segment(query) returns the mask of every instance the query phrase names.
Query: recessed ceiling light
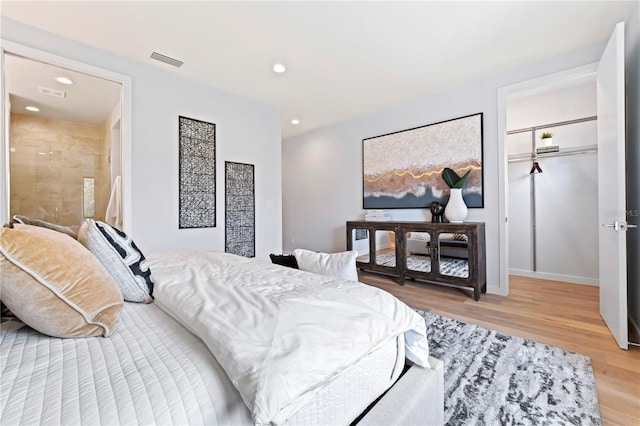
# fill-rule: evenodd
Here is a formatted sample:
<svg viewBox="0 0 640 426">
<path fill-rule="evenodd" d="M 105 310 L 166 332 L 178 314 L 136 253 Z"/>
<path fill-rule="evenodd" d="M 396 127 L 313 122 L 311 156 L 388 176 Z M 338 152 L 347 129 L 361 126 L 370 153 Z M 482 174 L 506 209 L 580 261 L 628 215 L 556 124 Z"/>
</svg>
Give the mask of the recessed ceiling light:
<svg viewBox="0 0 640 426">
<path fill-rule="evenodd" d="M 59 83 L 67 85 L 72 85 L 74 82 L 70 79 L 66 77 L 57 77 L 56 79 Z"/>
<path fill-rule="evenodd" d="M 277 73 L 283 73 L 286 71 L 286 67 L 282 64 L 281 63 L 277 63 L 273 65 L 273 71 Z"/>
<path fill-rule="evenodd" d="M 298 125 L 300 124 L 300 120 L 298 119 L 292 119 L 291 122 L 293 125 Z"/>
<path fill-rule="evenodd" d="M 40 111 L 39 108 L 38 108 L 34 106 L 26 106 L 25 109 L 29 111 L 36 112 Z"/>
</svg>

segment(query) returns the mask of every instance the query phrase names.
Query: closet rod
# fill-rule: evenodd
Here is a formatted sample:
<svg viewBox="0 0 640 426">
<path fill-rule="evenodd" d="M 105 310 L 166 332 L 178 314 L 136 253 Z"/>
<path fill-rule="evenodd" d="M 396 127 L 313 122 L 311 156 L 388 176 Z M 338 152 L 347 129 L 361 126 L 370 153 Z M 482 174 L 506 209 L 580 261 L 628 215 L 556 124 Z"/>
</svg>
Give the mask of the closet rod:
<svg viewBox="0 0 640 426">
<path fill-rule="evenodd" d="M 542 125 L 526 128 L 507 131 L 507 135 L 536 131 L 536 130 L 567 125 L 575 124 L 585 122 L 597 120 L 597 116 L 588 117 L 577 119 L 565 121 L 548 124 Z"/>
<path fill-rule="evenodd" d="M 597 153 L 597 145 L 589 145 L 584 147 L 570 148 L 562 149 L 561 151 L 555 152 L 536 154 L 527 153 L 525 154 L 518 154 L 510 155 L 508 159 L 509 163 L 513 162 L 530 161 L 538 159 L 555 157 L 559 156 L 580 155 L 586 154 Z"/>
</svg>

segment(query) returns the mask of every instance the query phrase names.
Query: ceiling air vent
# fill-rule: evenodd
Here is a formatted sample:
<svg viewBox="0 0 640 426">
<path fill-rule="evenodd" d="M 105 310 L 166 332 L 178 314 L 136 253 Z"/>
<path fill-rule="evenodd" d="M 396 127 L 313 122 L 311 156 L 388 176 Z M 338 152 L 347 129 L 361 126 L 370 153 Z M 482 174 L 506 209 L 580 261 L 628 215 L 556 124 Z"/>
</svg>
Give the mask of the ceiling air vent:
<svg viewBox="0 0 640 426">
<path fill-rule="evenodd" d="M 39 85 L 38 90 L 41 94 L 57 97 L 60 98 L 65 98 L 66 96 L 66 92 L 59 90 L 57 90 L 40 86 Z"/>
<path fill-rule="evenodd" d="M 157 60 L 176 67 L 181 67 L 183 64 L 183 62 L 179 60 L 166 56 L 156 52 L 153 52 L 150 57 L 153 59 Z"/>
</svg>

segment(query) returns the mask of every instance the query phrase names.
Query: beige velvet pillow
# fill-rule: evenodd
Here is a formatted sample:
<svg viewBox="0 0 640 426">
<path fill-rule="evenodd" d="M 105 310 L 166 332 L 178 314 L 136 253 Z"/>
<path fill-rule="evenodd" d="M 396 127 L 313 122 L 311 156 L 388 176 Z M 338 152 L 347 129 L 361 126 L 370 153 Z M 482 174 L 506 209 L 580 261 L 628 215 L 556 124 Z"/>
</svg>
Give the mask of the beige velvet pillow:
<svg viewBox="0 0 640 426">
<path fill-rule="evenodd" d="M 49 229 L 27 225 L 18 225 L 14 229 L 0 228 L 0 299 L 18 318 L 33 328 L 47 335 L 58 337 L 110 336 L 117 322 L 123 307 L 123 300 L 118 285 L 95 257 L 80 243 L 66 235 Z"/>
</svg>

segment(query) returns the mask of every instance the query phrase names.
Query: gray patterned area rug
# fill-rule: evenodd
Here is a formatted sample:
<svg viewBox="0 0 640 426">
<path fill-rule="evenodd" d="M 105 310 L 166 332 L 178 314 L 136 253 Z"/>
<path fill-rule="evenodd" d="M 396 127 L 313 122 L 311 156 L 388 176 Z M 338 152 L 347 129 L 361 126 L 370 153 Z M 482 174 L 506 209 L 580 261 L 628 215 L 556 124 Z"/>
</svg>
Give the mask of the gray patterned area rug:
<svg viewBox="0 0 640 426">
<path fill-rule="evenodd" d="M 440 259 L 440 274 L 465 278 L 469 276 L 468 260 L 442 256 Z M 414 271 L 429 272 L 431 271 L 431 261 L 429 256 L 408 254 L 406 259 L 407 263 L 407 268 Z M 376 263 L 383 266 L 394 267 L 396 266 L 396 257 L 394 253 L 376 254 Z"/>
<path fill-rule="evenodd" d="M 601 425 L 596 386 L 589 357 L 561 349 L 493 331 L 445 317 L 417 310 L 425 318 L 430 349 L 430 355 L 443 361 L 445 365 L 444 377 L 445 385 L 445 423 L 449 425 Z"/>
</svg>

